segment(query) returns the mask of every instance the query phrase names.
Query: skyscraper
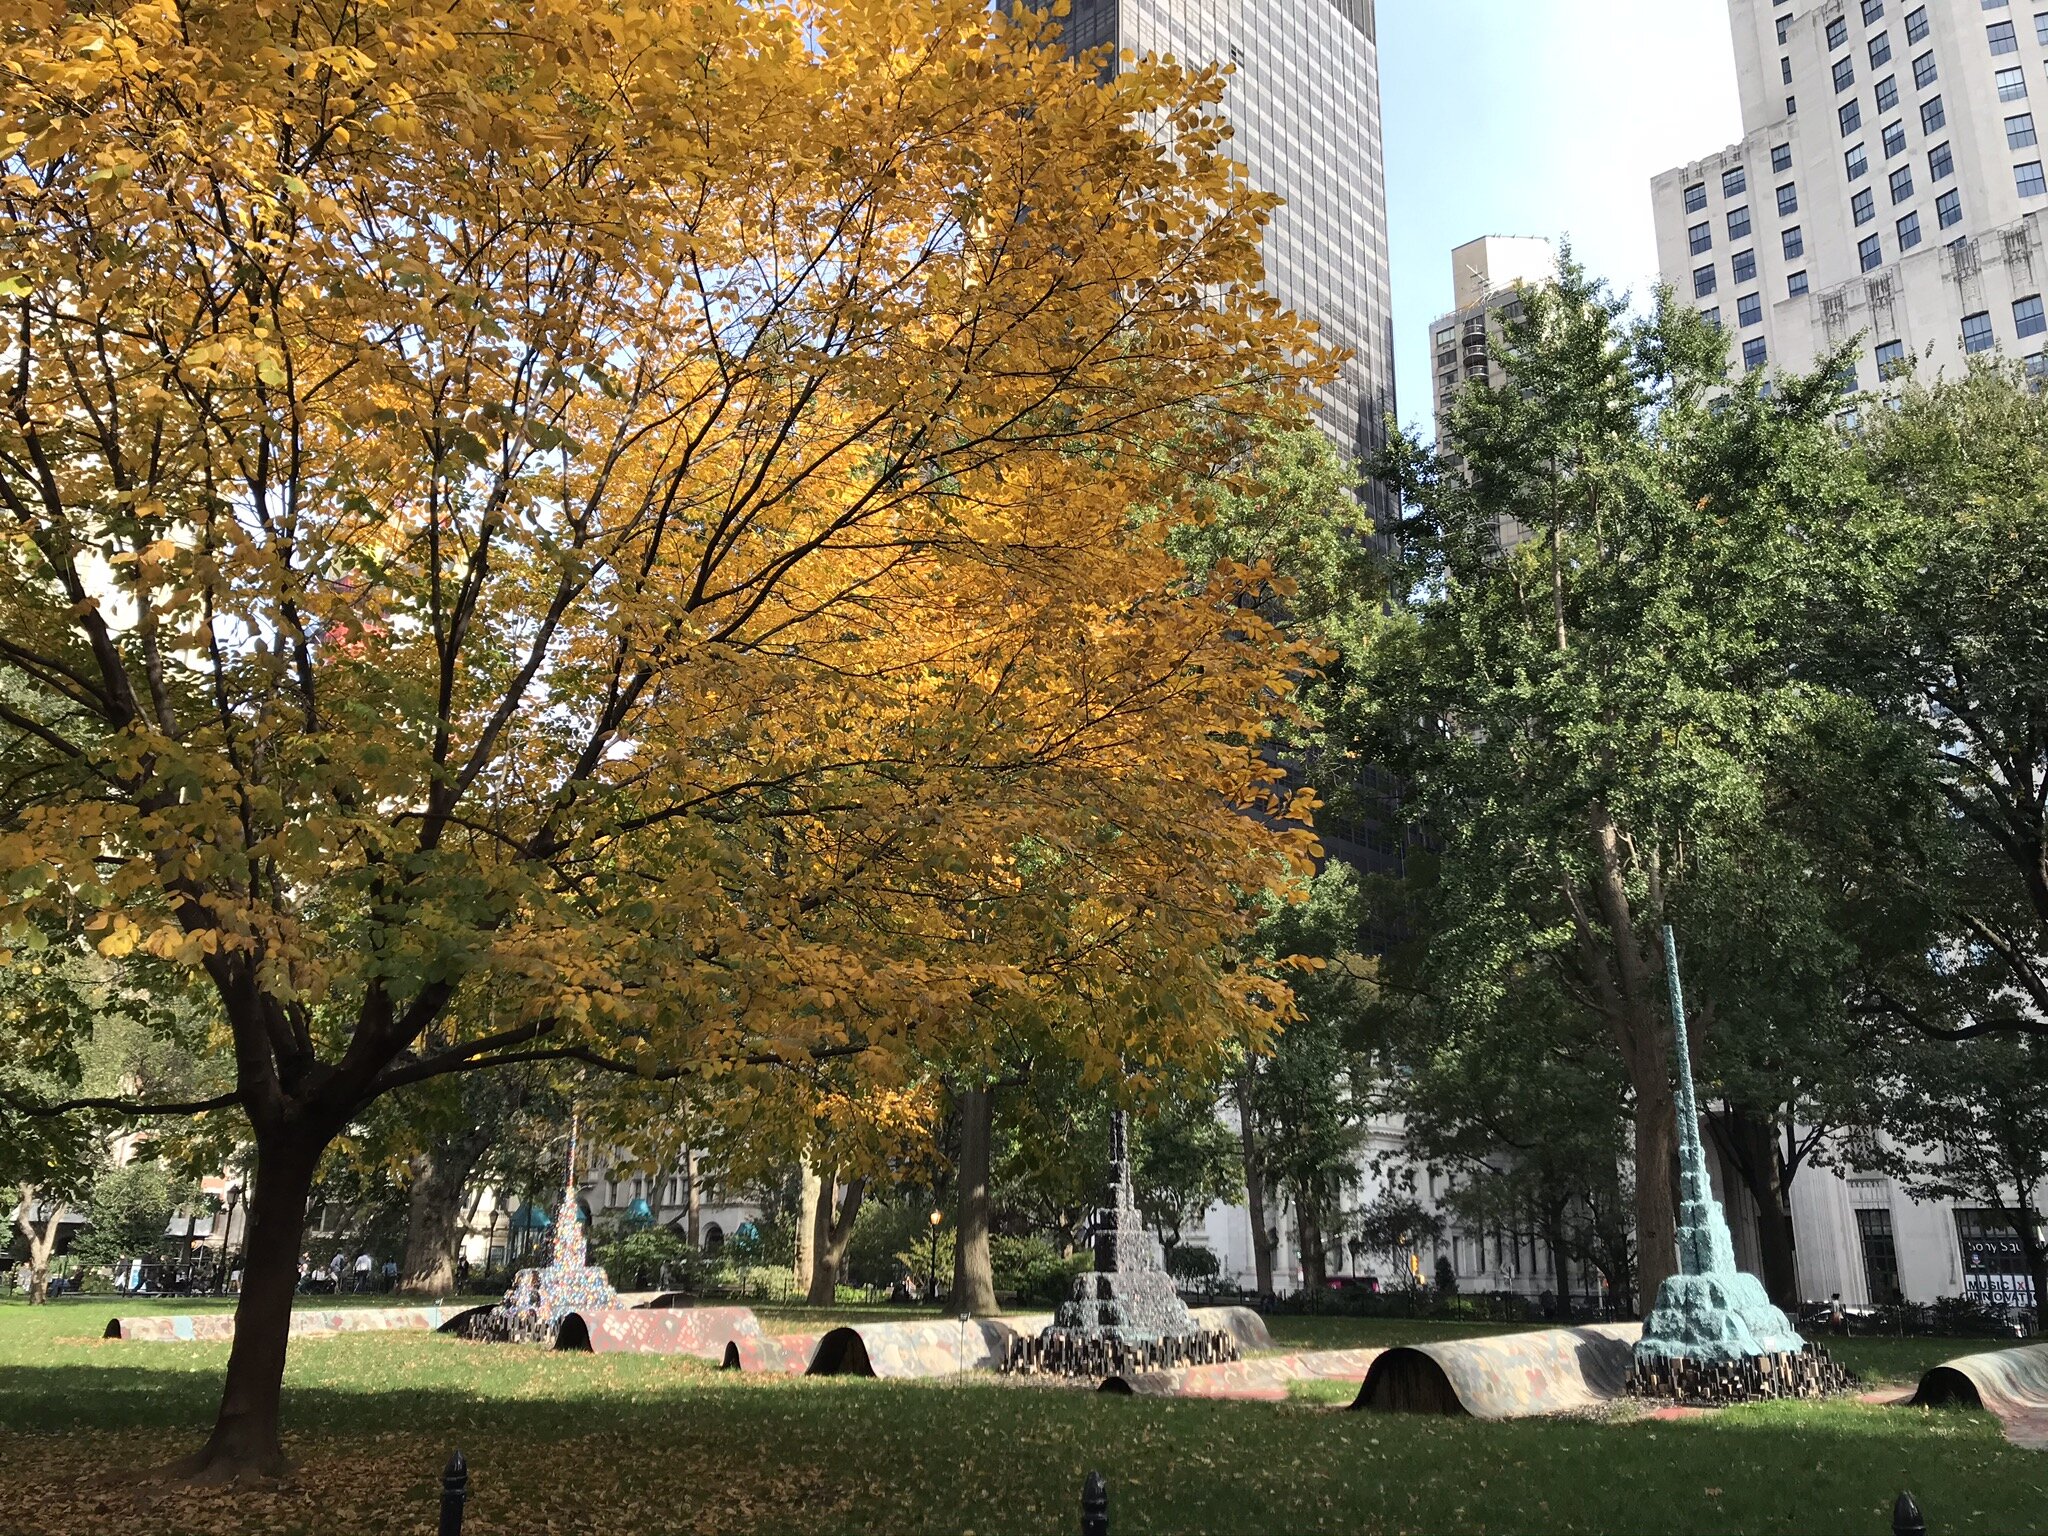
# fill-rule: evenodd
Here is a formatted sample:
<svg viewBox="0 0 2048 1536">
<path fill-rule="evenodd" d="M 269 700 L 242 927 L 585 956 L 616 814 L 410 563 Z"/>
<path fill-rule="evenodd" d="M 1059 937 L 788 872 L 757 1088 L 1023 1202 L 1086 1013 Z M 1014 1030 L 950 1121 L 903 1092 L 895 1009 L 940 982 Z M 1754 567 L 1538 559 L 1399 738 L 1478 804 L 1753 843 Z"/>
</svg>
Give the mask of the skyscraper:
<svg viewBox="0 0 2048 1536">
<path fill-rule="evenodd" d="M 1923 374 L 1958 372 L 1970 355 L 2004 353 L 2046 379 L 2048 190 L 2036 113 L 2048 107 L 2048 0 L 1730 0 L 1745 137 L 1715 155 L 1657 176 L 1652 184 L 1662 274 L 1682 299 L 1714 317 L 1731 334 L 1730 367 L 1805 369 L 1862 334 L 1850 366 L 1861 389 L 1877 388 L 1911 358 Z"/>
<path fill-rule="evenodd" d="M 1075 53 L 1107 43 L 1137 54 L 1172 55 L 1193 64 L 1228 63 L 1236 67 L 1222 108 L 1235 131 L 1231 147 L 1256 187 L 1284 197 L 1263 241 L 1267 288 L 1292 311 L 1318 325 L 1325 339 L 1354 353 L 1337 380 L 1319 395 L 1318 419 L 1344 453 L 1364 456 L 1384 445 L 1384 419 L 1394 409 L 1393 340 L 1374 0 L 1073 0 L 1063 37 Z M 1374 490 L 1375 513 L 1387 522 L 1394 507 L 1377 505 L 1386 492 Z"/>
</svg>

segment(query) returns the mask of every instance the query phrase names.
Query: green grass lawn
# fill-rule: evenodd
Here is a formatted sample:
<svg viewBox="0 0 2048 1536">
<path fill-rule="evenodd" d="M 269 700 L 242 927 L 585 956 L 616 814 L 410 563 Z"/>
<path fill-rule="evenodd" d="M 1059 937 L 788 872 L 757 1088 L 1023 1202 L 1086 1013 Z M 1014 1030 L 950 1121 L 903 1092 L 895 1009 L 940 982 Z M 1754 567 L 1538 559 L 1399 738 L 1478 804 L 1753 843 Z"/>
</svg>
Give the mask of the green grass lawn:
<svg viewBox="0 0 2048 1536">
<path fill-rule="evenodd" d="M 293 1344 L 286 1400 L 289 1446 L 301 1470 L 277 1492 L 227 1494 L 136 1481 L 137 1474 L 193 1447 L 210 1422 L 227 1346 L 104 1342 L 97 1337 L 114 1306 L 95 1298 L 46 1308 L 0 1303 L 0 1532 L 316 1532 L 323 1536 L 431 1530 L 438 1468 L 457 1445 L 472 1465 L 472 1536 L 538 1533 L 1067 1532 L 1076 1528 L 1079 1484 L 1090 1467 L 1111 1479 L 1114 1532 L 1843 1532 L 1883 1536 L 1898 1488 L 1913 1488 L 1935 1532 L 2048 1532 L 2048 1457 L 2008 1447 L 1987 1415 L 1834 1404 L 1770 1405 L 1678 1420 L 1631 1419 L 1497 1423 L 1348 1413 L 1322 1405 L 1154 1401 L 978 1378 L 922 1384 L 732 1377 L 680 1359 L 555 1354 L 418 1335 L 361 1335 Z M 1409 1322 L 1286 1320 L 1276 1332 L 1291 1347 L 1361 1347 L 1447 1333 Z M 1857 1340 L 1839 1352 L 1862 1369 L 1901 1379 L 1957 1346 Z M 785 1309 L 772 1322 L 794 1327 L 801 1309 Z"/>
</svg>

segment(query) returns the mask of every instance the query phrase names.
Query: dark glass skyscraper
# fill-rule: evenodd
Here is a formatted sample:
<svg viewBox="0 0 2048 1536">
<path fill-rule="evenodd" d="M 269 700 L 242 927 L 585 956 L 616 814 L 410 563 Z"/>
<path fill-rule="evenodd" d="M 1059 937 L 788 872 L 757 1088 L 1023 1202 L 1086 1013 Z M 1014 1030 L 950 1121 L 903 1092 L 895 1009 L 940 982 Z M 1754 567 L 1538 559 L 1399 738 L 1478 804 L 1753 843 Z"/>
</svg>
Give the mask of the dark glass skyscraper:
<svg viewBox="0 0 2048 1536">
<path fill-rule="evenodd" d="M 1192 63 L 1229 62 L 1236 67 L 1223 108 L 1234 130 L 1233 149 L 1255 186 L 1284 197 L 1263 244 L 1267 288 L 1294 312 L 1318 325 L 1325 339 L 1354 353 L 1336 382 L 1320 396 L 1319 420 L 1344 452 L 1365 456 L 1384 444 L 1384 421 L 1394 408 L 1392 315 L 1374 0 L 1073 0 L 1064 36 L 1075 52 L 1113 41 L 1121 50 L 1174 56 Z M 1374 505 L 1384 524 L 1393 508 Z"/>
</svg>

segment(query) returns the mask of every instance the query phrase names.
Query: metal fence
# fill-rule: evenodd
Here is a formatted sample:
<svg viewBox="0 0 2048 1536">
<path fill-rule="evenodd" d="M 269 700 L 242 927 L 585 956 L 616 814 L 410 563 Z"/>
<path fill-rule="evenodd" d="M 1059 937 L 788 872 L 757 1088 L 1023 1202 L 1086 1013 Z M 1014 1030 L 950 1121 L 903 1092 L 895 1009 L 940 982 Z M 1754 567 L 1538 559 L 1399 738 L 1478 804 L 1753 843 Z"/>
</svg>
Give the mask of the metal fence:
<svg viewBox="0 0 2048 1536">
<path fill-rule="evenodd" d="M 461 1450 L 455 1450 L 444 1468 L 441 1487 L 438 1536 L 461 1536 L 468 1495 L 469 1471 Z M 1107 1480 L 1099 1470 L 1087 1473 L 1080 1494 L 1080 1536 L 1111 1536 L 1110 1498 Z M 1892 1536 L 1929 1536 L 1927 1523 L 1911 1491 L 1901 1491 L 1893 1507 Z"/>
</svg>

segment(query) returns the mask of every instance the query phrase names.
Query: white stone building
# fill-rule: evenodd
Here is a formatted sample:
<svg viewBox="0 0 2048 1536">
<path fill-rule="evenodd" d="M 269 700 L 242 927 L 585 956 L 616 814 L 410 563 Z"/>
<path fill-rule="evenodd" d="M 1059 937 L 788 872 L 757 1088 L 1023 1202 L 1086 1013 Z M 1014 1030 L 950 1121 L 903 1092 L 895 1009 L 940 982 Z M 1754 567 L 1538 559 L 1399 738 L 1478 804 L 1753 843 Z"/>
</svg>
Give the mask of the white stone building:
<svg viewBox="0 0 2048 1536">
<path fill-rule="evenodd" d="M 1943 1200 L 1917 1199 L 1888 1176 L 1806 1164 L 1790 1186 L 1800 1295 L 1817 1304 L 1838 1293 L 1849 1306 L 1878 1305 L 1899 1299 L 1922 1304 L 1966 1294 L 1988 1303 L 2033 1306 L 2031 1287 L 2012 1235 L 1992 1212 Z M 1464 1293 L 1510 1292 L 1532 1298 L 1566 1291 L 1578 1298 L 1598 1296 L 1598 1277 L 1572 1266 L 1562 1284 L 1550 1250 L 1529 1230 L 1475 1230 L 1448 1222 L 1442 1241 L 1420 1254 L 1424 1278 L 1434 1278 L 1437 1257 L 1448 1259 Z M 1448 1180 L 1406 1155 L 1401 1123 L 1390 1119 L 1369 1125 L 1358 1155 L 1359 1182 L 1342 1197 L 1346 1213 L 1366 1207 L 1390 1186 L 1409 1191 L 1427 1208 L 1441 1213 Z M 1249 1213 L 1241 1203 L 1215 1205 L 1186 1237 L 1218 1255 L 1222 1281 L 1249 1289 L 1255 1277 Z M 1710 1171 L 1729 1218 L 1739 1261 L 1752 1272 L 1760 1272 L 1755 1205 L 1739 1181 L 1731 1176 L 1708 1137 Z M 1274 1260 L 1275 1289 L 1284 1294 L 1299 1289 L 1302 1273 L 1291 1211 L 1284 1202 L 1266 1215 L 1278 1238 Z M 1339 1235 L 1332 1240 L 1326 1271 L 1332 1276 L 1373 1275 L 1388 1287 L 1398 1282 L 1384 1260 L 1348 1253 Z"/>
<path fill-rule="evenodd" d="M 2048 191 L 2041 136 L 2048 123 L 2048 0 L 1729 0 L 1745 135 L 1739 143 L 1652 179 L 1661 275 L 1681 300 L 1716 318 L 1730 336 L 1730 369 L 1807 370 L 1841 346 L 1856 343 L 1849 365 L 1859 388 L 1872 391 L 1910 359 L 1924 376 L 1957 372 L 1970 355 L 2002 353 L 2047 377 Z"/>
</svg>

